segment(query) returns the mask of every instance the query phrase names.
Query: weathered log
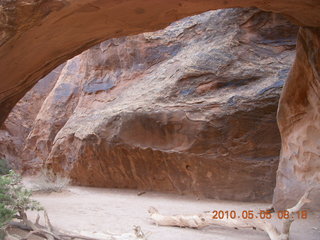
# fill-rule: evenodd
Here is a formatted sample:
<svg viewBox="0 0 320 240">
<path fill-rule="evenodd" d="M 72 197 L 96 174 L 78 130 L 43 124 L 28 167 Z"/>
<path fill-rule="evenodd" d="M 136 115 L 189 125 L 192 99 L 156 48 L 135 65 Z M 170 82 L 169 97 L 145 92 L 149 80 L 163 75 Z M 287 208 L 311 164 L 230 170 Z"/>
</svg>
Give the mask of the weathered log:
<svg viewBox="0 0 320 240">
<path fill-rule="evenodd" d="M 240 218 L 234 219 L 226 217 L 219 219 L 213 219 L 213 214 L 209 212 L 193 215 L 172 215 L 168 216 L 160 214 L 158 210 L 153 207 L 149 207 L 149 213 L 151 218 L 156 225 L 164 226 L 168 226 L 185 227 L 199 229 L 211 225 L 216 225 L 235 228 L 248 228 L 259 229 L 266 232 L 271 240 L 289 240 L 289 234 L 291 225 L 294 220 L 290 219 L 284 219 L 282 222 L 282 229 L 280 233 L 277 228 L 270 223 L 270 222 L 259 219 L 246 219 Z M 314 186 L 306 191 L 297 204 L 291 208 L 287 210 L 290 215 L 298 212 L 306 203 L 310 202 L 308 197 Z"/>
</svg>

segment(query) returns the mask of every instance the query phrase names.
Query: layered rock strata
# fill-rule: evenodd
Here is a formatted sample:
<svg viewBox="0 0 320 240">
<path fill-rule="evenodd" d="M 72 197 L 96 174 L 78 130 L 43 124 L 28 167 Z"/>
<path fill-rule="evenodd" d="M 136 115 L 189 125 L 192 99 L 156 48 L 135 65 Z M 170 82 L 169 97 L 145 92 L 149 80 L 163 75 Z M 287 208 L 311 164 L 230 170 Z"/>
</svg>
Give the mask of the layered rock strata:
<svg viewBox="0 0 320 240">
<path fill-rule="evenodd" d="M 173 22 L 184 17 L 215 9 L 238 7 L 257 7 L 261 9 L 287 15 L 294 22 L 302 26 L 320 27 L 320 5 L 318 0 L 214 0 L 155 0 L 151 1 L 139 0 L 84 0 L 80 1 L 74 0 L 0 0 L 0 7 L 0 124 L 2 124 L 13 107 L 36 82 L 65 61 L 94 45 L 108 39 L 161 29 Z"/>
</svg>

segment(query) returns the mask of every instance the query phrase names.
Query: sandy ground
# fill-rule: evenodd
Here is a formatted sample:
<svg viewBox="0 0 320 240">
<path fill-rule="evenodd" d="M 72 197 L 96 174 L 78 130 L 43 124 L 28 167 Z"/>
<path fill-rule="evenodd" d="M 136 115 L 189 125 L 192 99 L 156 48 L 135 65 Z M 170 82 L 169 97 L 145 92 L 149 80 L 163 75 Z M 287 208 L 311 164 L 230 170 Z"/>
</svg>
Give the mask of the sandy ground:
<svg viewBox="0 0 320 240">
<path fill-rule="evenodd" d="M 67 191 L 60 193 L 38 193 L 34 194 L 34 198 L 39 201 L 47 210 L 53 224 L 58 227 L 72 231 L 80 232 L 83 231 L 88 232 L 117 233 L 132 232 L 133 225 L 139 225 L 145 233 L 150 233 L 148 240 L 241 240 L 269 240 L 268 235 L 261 231 L 248 229 L 242 230 L 231 229 L 217 226 L 211 226 L 201 230 L 172 227 L 156 227 L 148 218 L 148 211 L 149 206 L 155 206 L 162 214 L 192 214 L 210 210 L 251 210 L 266 209 L 271 204 L 259 203 L 250 203 L 234 202 L 211 200 L 199 200 L 189 197 L 150 192 L 138 196 L 138 191 L 134 190 L 104 189 L 80 187 L 70 187 Z M 320 213 L 309 213 L 307 220 L 295 220 L 292 226 L 290 240 L 320 240 Z M 32 218 L 36 217 L 34 213 L 29 213 Z M 280 220 L 274 220 L 275 223 Z"/>
</svg>

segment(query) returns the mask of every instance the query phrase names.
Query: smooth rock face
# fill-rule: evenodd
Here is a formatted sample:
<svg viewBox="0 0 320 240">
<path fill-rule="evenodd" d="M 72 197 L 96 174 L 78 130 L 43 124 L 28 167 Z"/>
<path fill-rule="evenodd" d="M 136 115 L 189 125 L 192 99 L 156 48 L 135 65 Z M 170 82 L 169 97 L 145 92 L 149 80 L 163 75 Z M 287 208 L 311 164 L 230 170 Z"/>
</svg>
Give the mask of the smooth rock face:
<svg viewBox="0 0 320 240">
<path fill-rule="evenodd" d="M 6 159 L 15 169 L 20 169 L 24 166 L 22 162 L 25 157 L 23 153 L 25 146 L 27 137 L 34 125 L 34 121 L 41 107 L 43 102 L 54 86 L 60 74 L 64 64 L 63 64 L 54 70 L 44 78 L 39 81 L 34 88 L 27 93 L 18 103 L 10 114 L 0 130 L 0 158 Z"/>
<path fill-rule="evenodd" d="M 294 57 L 297 28 L 282 16 L 253 9 L 230 9 L 209 12 L 182 20 L 161 31 L 109 40 L 68 61 L 54 87 L 44 102 L 35 121 L 34 127 L 28 137 L 25 153 L 28 157 L 24 163 L 25 170 L 39 168 L 44 164 L 58 172 L 70 176 L 75 183 L 83 185 L 167 191 L 224 199 L 245 200 L 269 200 L 273 193 L 280 146 L 280 138 L 275 118 L 280 91 L 285 81 Z"/>
<path fill-rule="evenodd" d="M 297 56 L 289 76 L 280 101 L 278 117 L 278 122 L 282 138 L 282 143 L 281 160 L 277 174 L 277 185 L 275 190 L 274 203 L 277 209 L 281 209 L 293 206 L 296 202 L 303 194 L 305 190 L 313 186 L 316 187 L 311 194 L 309 207 L 316 210 L 320 210 L 320 111 L 320 28 L 301 28 L 298 35 Z"/>
</svg>

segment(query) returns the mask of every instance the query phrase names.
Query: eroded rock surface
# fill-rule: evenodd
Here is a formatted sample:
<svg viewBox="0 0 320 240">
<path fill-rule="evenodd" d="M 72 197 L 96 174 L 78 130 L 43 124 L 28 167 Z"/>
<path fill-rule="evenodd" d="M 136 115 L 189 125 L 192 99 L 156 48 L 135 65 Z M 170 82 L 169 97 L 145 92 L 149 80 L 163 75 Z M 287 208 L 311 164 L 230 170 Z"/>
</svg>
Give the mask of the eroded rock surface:
<svg viewBox="0 0 320 240">
<path fill-rule="evenodd" d="M 56 84 L 44 102 L 35 121 L 34 127 L 27 139 L 25 169 L 40 167 L 44 164 L 56 171 L 70 176 L 75 183 L 92 186 L 132 188 L 188 193 L 214 198 L 244 200 L 266 200 L 271 198 L 274 186 L 280 146 L 280 138 L 275 118 L 279 95 L 293 61 L 297 28 L 282 16 L 253 9 L 230 9 L 209 12 L 182 20 L 161 31 L 110 40 L 100 44 L 67 62 Z"/>
<path fill-rule="evenodd" d="M 15 169 L 21 169 L 23 166 L 22 160 L 23 162 L 24 157 L 30 157 L 23 154 L 26 142 L 26 138 L 34 126 L 34 122 L 41 107 L 43 102 L 54 86 L 60 74 L 64 64 L 63 64 L 54 70 L 44 78 L 38 82 L 36 86 L 31 90 L 20 100 L 11 113 L 3 125 L 0 130 L 0 158 L 6 159 Z"/>
<path fill-rule="evenodd" d="M 184 17 L 215 9 L 235 7 L 255 7 L 287 15 L 296 23 L 303 26 L 320 27 L 320 5 L 318 0 L 213 0 L 159 0 L 155 1 L 135 0 L 50 0 L 0 0 L 0 124 L 2 124 L 13 107 L 36 82 L 65 61 L 87 49 L 107 39 L 161 29 L 173 22 Z"/>
<path fill-rule="evenodd" d="M 280 101 L 278 117 L 278 122 L 282 138 L 282 143 L 281 160 L 277 176 L 277 185 L 275 190 L 274 205 L 279 209 L 293 206 L 297 200 L 301 197 L 306 189 L 315 186 L 313 193 L 310 198 L 311 202 L 309 205 L 312 209 L 320 210 L 320 111 L 320 28 L 301 28 L 298 35 L 297 56 L 289 76 Z"/>
<path fill-rule="evenodd" d="M 320 27 L 320 17 L 319 12 L 320 5 L 318 0 L 272 0 L 268 1 L 260 0 L 199 0 L 183 1 L 177 0 L 147 1 L 139 0 L 107 1 L 85 0 L 81 1 L 71 0 L 0 0 L 0 116 L 0 123 L 3 123 L 8 114 L 17 101 L 42 77 L 67 59 L 73 56 L 103 40 L 114 37 L 134 34 L 159 29 L 179 18 L 212 9 L 240 6 L 244 7 L 255 6 L 263 9 L 286 14 L 295 22 L 303 26 Z M 292 88 L 291 93 L 298 87 L 303 89 L 301 96 L 297 101 L 282 108 L 282 119 L 289 119 L 299 112 L 303 112 L 302 121 L 292 122 L 293 127 L 282 128 L 283 123 L 280 123 L 280 128 L 289 130 L 282 134 L 284 143 L 294 142 L 295 148 L 304 150 L 308 144 L 299 145 L 300 141 L 292 140 L 291 136 L 299 134 L 299 128 L 296 123 L 314 126 L 315 119 L 306 117 L 312 115 L 309 104 L 303 104 L 309 100 L 309 92 L 315 92 L 318 87 L 307 79 L 305 75 L 301 75 Z M 283 156 L 285 164 L 281 165 L 278 178 L 280 182 L 276 190 L 277 202 L 285 202 L 284 197 L 291 197 L 288 189 L 294 190 L 294 185 L 290 183 L 290 176 L 301 176 L 308 175 L 308 178 L 294 177 L 298 182 L 302 182 L 293 196 L 297 196 L 303 188 L 315 182 L 309 178 L 313 173 L 317 177 L 317 171 L 303 170 L 309 174 L 297 174 L 290 165 L 296 162 L 303 162 L 308 169 L 313 169 L 314 163 L 310 168 L 309 161 L 304 162 L 305 157 L 300 154 L 293 157 L 294 161 L 288 161 L 289 148 L 285 147 Z M 295 67 L 298 71 L 311 73 L 315 72 L 306 61 L 297 61 Z M 316 48 L 308 49 L 310 41 L 305 41 L 301 38 L 304 51 L 312 58 L 319 55 Z M 291 173 L 286 173 L 284 178 L 280 177 L 282 167 L 288 166 Z M 315 157 L 320 155 L 317 147 L 313 146 L 311 151 Z M 313 98 L 311 106 L 317 105 L 318 98 Z M 286 191 L 283 186 L 287 184 L 291 185 Z M 288 93 L 285 100 L 290 101 L 291 97 Z M 311 83 L 313 90 L 306 90 Z M 298 132 L 292 134 L 288 132 L 297 130 Z M 319 36 L 314 35 L 312 42 Z M 295 91 L 300 94 L 301 90 Z M 281 193 L 282 189 L 286 194 Z M 313 31 L 319 31 L 314 28 Z"/>
</svg>

